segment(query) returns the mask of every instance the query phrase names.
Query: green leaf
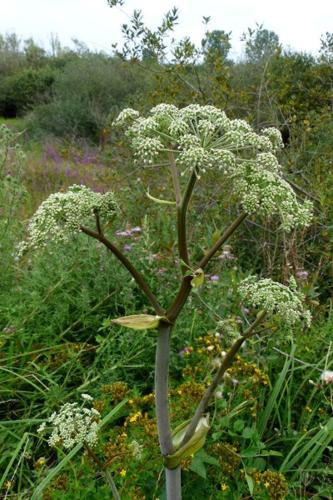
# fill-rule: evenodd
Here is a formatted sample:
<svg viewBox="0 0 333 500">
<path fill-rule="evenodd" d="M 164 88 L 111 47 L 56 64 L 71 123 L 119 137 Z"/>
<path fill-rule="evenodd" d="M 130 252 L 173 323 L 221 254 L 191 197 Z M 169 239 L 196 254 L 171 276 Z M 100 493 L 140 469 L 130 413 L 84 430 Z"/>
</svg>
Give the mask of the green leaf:
<svg viewBox="0 0 333 500">
<path fill-rule="evenodd" d="M 264 457 L 267 456 L 282 456 L 284 455 L 280 452 L 273 450 L 263 450 L 260 454 L 260 456 Z"/>
<path fill-rule="evenodd" d="M 228 427 L 229 427 L 230 423 L 230 418 L 227 414 L 226 416 L 221 417 L 219 421 L 219 424 L 221 428 Z"/>
<path fill-rule="evenodd" d="M 266 461 L 264 458 L 258 457 L 259 458 L 255 458 L 252 463 L 254 468 L 260 471 L 264 471 L 266 467 Z"/>
<path fill-rule="evenodd" d="M 136 315 L 127 316 L 119 318 L 112 320 L 112 323 L 125 327 L 136 330 L 157 329 L 162 319 L 166 319 L 160 316 L 144 314 L 140 314 Z"/>
<path fill-rule="evenodd" d="M 242 436 L 244 439 L 252 439 L 255 437 L 257 437 L 257 432 L 255 428 L 247 427 L 246 427 L 243 429 Z"/>
<path fill-rule="evenodd" d="M 105 339 L 106 338 L 100 335 L 98 335 L 95 337 L 95 341 L 100 344 L 104 343 Z"/>
<path fill-rule="evenodd" d="M 149 189 L 146 194 L 149 199 L 157 203 L 165 205 L 176 205 L 176 202 L 172 201 L 164 200 L 156 198 L 151 195 L 150 196 Z"/>
<path fill-rule="evenodd" d="M 218 460 L 210 455 L 208 455 L 204 449 L 200 449 L 196 455 L 196 456 L 200 457 L 205 463 L 212 465 L 220 466 L 220 464 Z"/>
<path fill-rule="evenodd" d="M 254 483 L 253 479 L 249 474 L 245 473 L 245 476 L 249 490 L 251 496 L 253 495 L 254 487 Z"/>
<path fill-rule="evenodd" d="M 239 419 L 235 421 L 233 425 L 233 430 L 236 432 L 240 432 L 244 429 L 245 423 L 243 420 Z"/>
<path fill-rule="evenodd" d="M 17 445 L 5 470 L 0 480 L 0 487 L 1 489 L 3 485 L 15 460 L 19 454 L 25 442 L 28 438 L 28 433 L 24 433 L 21 439 Z"/>
<path fill-rule="evenodd" d="M 286 359 L 283 367 L 274 386 L 272 390 L 264 411 L 261 417 L 257 426 L 259 436 L 263 435 L 269 422 L 274 421 L 275 415 L 271 416 L 275 408 L 278 414 L 278 406 L 277 401 L 286 386 L 285 379 L 286 381 L 287 374 L 293 361 L 293 357 L 296 349 L 296 346 L 293 345 L 290 352 L 290 356 Z"/>
<path fill-rule="evenodd" d="M 176 468 L 183 459 L 196 454 L 204 445 L 206 440 L 206 436 L 210 428 L 209 423 L 209 417 L 206 416 L 201 418 L 194 433 L 188 442 L 181 446 L 181 444 L 186 433 L 190 421 L 186 421 L 176 428 L 173 433 L 172 440 L 173 446 L 176 451 L 172 454 L 165 457 L 165 463 L 167 467 L 171 469 Z"/>
<path fill-rule="evenodd" d="M 240 456 L 244 458 L 249 458 L 258 456 L 260 453 L 258 450 L 258 448 L 251 447 L 246 449 L 241 452 Z"/>
<path fill-rule="evenodd" d="M 201 478 L 206 479 L 206 470 L 205 465 L 201 458 L 201 457 L 196 456 L 192 461 L 190 466 L 189 469 L 201 477 Z"/>
</svg>

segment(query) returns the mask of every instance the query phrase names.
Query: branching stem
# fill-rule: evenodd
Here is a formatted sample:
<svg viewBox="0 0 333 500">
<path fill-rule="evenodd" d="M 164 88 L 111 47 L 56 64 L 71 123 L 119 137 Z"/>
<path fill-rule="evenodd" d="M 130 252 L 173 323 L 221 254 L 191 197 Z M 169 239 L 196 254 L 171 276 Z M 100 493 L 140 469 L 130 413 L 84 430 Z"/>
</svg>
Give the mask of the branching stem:
<svg viewBox="0 0 333 500">
<path fill-rule="evenodd" d="M 113 479 L 112 474 L 107 469 L 98 457 L 94 452 L 89 446 L 85 444 L 85 447 L 88 453 L 88 454 L 101 470 L 101 472 L 104 476 L 112 492 L 114 500 L 121 500 L 121 498 Z"/>
<path fill-rule="evenodd" d="M 193 277 L 188 275 L 184 275 L 182 281 L 182 282 L 177 295 L 172 305 L 168 310 L 166 315 L 170 321 L 174 322 L 178 316 L 186 302 L 191 290 L 191 282 Z M 219 239 L 213 246 L 205 255 L 201 260 L 197 266 L 197 268 L 205 269 L 209 262 L 216 253 L 235 231 L 238 227 L 245 219 L 248 215 L 245 213 L 241 213 L 237 218 L 227 229 Z"/>
<path fill-rule="evenodd" d="M 177 218 L 178 238 L 178 242 L 179 256 L 181 260 L 181 268 L 184 275 L 190 266 L 189 253 L 188 255 L 187 232 L 186 223 L 188 206 L 190 201 L 197 178 L 198 177 L 194 169 L 191 174 L 190 178 L 183 197 L 180 204 L 177 207 Z"/>
<path fill-rule="evenodd" d="M 248 214 L 243 212 L 235 220 L 205 255 L 199 263 L 198 268 L 204 269 L 207 265 L 211 259 L 221 247 L 233 233 L 243 221 L 244 221 Z"/>
<path fill-rule="evenodd" d="M 232 364 L 242 344 L 256 333 L 255 329 L 262 321 L 266 315 L 266 311 L 261 311 L 254 322 L 249 327 L 240 338 L 236 340 L 225 356 L 220 367 L 216 373 L 212 382 L 204 394 L 198 406 L 185 434 L 182 444 L 183 446 L 192 437 L 198 424 L 210 401 L 217 387 L 221 382 L 225 373 Z"/>
<path fill-rule="evenodd" d="M 82 226 L 80 228 L 82 232 L 96 239 L 102 243 L 112 252 L 131 274 L 137 283 L 140 288 L 145 294 L 153 307 L 157 315 L 163 316 L 165 312 L 158 302 L 156 297 L 150 288 L 143 276 L 122 252 L 101 233 L 92 230 L 86 227 Z"/>
</svg>

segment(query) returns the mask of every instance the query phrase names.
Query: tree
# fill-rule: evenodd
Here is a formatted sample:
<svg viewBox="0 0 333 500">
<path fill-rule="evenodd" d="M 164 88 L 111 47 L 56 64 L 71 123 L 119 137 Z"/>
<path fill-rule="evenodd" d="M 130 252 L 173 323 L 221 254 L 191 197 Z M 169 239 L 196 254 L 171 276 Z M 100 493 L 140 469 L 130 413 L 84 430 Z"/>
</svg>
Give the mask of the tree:
<svg viewBox="0 0 333 500">
<path fill-rule="evenodd" d="M 323 34 L 320 40 L 321 42 L 320 53 L 324 61 L 331 62 L 333 61 L 333 32 L 326 32 L 324 36 Z"/>
<path fill-rule="evenodd" d="M 274 32 L 266 29 L 261 25 L 257 24 L 255 29 L 248 28 L 248 31 L 243 34 L 241 40 L 245 42 L 245 53 L 248 60 L 252 62 L 255 62 L 268 59 L 272 55 L 280 50 L 281 48 L 278 35 Z"/>
<path fill-rule="evenodd" d="M 215 30 L 206 32 L 204 39 L 202 41 L 202 46 L 205 62 L 209 64 L 214 64 L 217 59 L 222 63 L 226 62 L 231 46 L 230 38 L 231 36 L 231 32 L 228 33 L 223 30 Z"/>
</svg>

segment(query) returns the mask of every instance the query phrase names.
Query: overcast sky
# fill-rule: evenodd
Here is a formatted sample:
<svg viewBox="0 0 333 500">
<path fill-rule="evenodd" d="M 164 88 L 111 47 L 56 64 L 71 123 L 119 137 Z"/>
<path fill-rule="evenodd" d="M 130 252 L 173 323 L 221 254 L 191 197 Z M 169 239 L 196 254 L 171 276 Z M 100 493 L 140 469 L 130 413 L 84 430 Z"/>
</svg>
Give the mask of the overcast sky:
<svg viewBox="0 0 333 500">
<path fill-rule="evenodd" d="M 279 36 L 284 47 L 315 53 L 320 49 L 320 36 L 327 31 L 333 32 L 333 1 L 329 0 L 180 0 L 126 0 L 122 11 L 117 8 L 109 9 L 106 0 L 0 0 L 0 34 L 14 32 L 22 38 L 32 37 L 40 44 L 48 49 L 51 33 L 58 36 L 63 45 L 71 46 L 71 39 L 76 38 L 84 42 L 93 50 L 111 51 L 111 44 L 115 42 L 121 43 L 121 24 L 128 21 L 126 14 L 131 14 L 134 9 L 141 9 L 148 27 L 156 27 L 164 13 L 175 5 L 179 8 L 179 24 L 174 35 L 179 38 L 189 35 L 194 42 L 199 43 L 204 31 L 201 16 L 211 16 L 210 29 L 222 29 L 232 32 L 233 56 L 241 56 L 242 44 L 239 40 L 242 33 L 249 27 L 254 27 L 256 22 L 263 23 L 266 28 L 275 31 Z"/>
</svg>

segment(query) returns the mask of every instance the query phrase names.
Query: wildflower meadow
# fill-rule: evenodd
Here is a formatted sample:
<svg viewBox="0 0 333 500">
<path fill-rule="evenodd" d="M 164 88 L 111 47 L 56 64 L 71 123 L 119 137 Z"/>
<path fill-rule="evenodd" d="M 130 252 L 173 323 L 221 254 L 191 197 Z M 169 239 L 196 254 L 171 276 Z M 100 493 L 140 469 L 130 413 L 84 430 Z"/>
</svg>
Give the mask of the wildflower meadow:
<svg viewBox="0 0 333 500">
<path fill-rule="evenodd" d="M 158 28 L 149 28 L 141 11 L 135 10 L 122 27 L 123 47 L 114 47 L 113 55 L 87 50 L 77 42 L 75 51 L 59 45 L 50 54 L 32 41 L 23 43 L 15 36 L 0 35 L 0 246 L 2 264 L 0 314 L 0 499 L 19 499 L 228 500 L 254 500 L 331 499 L 333 495 L 332 448 L 333 444 L 332 247 L 332 130 L 333 34 L 322 34 L 320 54 L 314 56 L 282 47 L 277 34 L 260 25 L 243 33 L 244 57 L 236 61 L 230 57 L 230 32 L 210 29 L 207 16 L 201 43 L 172 37 L 174 28 L 181 19 L 175 7 L 162 16 Z M 127 8 L 125 1 L 106 1 L 112 11 Z"/>
</svg>

